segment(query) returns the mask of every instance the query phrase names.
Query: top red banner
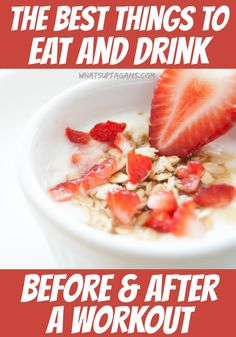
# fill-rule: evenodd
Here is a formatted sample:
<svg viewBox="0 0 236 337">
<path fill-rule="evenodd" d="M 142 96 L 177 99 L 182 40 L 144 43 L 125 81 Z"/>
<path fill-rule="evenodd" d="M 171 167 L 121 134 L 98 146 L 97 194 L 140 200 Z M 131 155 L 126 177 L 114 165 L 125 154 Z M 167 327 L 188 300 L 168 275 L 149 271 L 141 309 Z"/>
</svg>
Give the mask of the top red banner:
<svg viewBox="0 0 236 337">
<path fill-rule="evenodd" d="M 236 4 L 234 0 L 216 0 L 180 1 L 172 0 L 158 1 L 151 0 L 125 1 L 88 1 L 82 0 L 78 2 L 58 0 L 51 1 L 47 0 L 4 1 L 0 5 L 0 35 L 1 43 L 0 68 L 166 68 L 170 67 L 203 68 L 236 68 L 236 49 L 233 42 L 235 38 Z"/>
</svg>

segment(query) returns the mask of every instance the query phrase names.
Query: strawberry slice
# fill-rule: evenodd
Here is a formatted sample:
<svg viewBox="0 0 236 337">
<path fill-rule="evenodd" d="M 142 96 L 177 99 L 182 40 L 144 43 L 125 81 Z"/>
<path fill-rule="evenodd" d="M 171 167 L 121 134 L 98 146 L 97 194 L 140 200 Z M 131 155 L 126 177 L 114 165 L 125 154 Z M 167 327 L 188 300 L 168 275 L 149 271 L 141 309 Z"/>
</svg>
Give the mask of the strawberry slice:
<svg viewBox="0 0 236 337">
<path fill-rule="evenodd" d="M 175 226 L 172 216 L 167 212 L 158 210 L 154 210 L 150 215 L 145 224 L 145 226 L 146 226 L 155 230 L 161 233 L 169 233 L 173 232 L 174 228 L 174 224 Z"/>
<path fill-rule="evenodd" d="M 147 205 L 150 209 L 167 212 L 171 214 L 172 214 L 176 211 L 177 207 L 177 203 L 174 195 L 172 191 L 158 191 L 158 192 L 151 195 L 148 200 Z"/>
<path fill-rule="evenodd" d="M 161 155 L 169 156 L 176 155 L 180 157 L 184 157 L 192 153 L 213 140 L 227 132 L 234 125 L 236 118 L 236 70 L 222 69 L 174 69 L 164 71 L 161 75 L 152 100 L 151 113 L 149 132 L 150 144 L 158 150 Z"/>
<path fill-rule="evenodd" d="M 146 178 L 152 169 L 152 160 L 148 157 L 138 154 L 135 153 L 135 151 L 130 151 L 127 156 L 127 175 L 128 173 L 129 180 L 132 184 L 136 184 L 140 182 L 145 178 Z"/>
<path fill-rule="evenodd" d="M 124 131 L 126 127 L 126 123 L 117 123 L 112 121 L 108 121 L 104 123 L 99 123 L 94 126 L 90 131 L 90 136 L 94 139 L 98 141 L 107 143 L 112 144 L 113 144 L 114 140 L 115 139 L 117 134 Z"/>
<path fill-rule="evenodd" d="M 235 195 L 235 188 L 232 186 L 225 184 L 214 184 L 209 186 L 200 188 L 193 199 L 196 204 L 203 207 L 222 207 L 226 206 L 234 199 Z"/>
<path fill-rule="evenodd" d="M 200 162 L 196 161 L 191 161 L 187 163 L 187 166 L 182 166 L 178 167 L 176 171 L 176 175 L 181 179 L 188 178 L 190 174 L 191 175 L 194 175 L 201 176 L 205 169 L 203 165 Z"/>
<path fill-rule="evenodd" d="M 141 204 L 141 201 L 139 197 L 136 193 L 128 191 L 129 190 L 116 190 L 110 191 L 108 192 L 107 203 L 108 206 L 111 210 L 114 215 L 122 224 L 127 225 L 128 225 L 137 211 Z"/>
<path fill-rule="evenodd" d="M 87 191 L 91 189 L 107 183 L 110 177 L 115 173 L 121 169 L 123 165 L 120 158 L 110 158 L 103 161 L 103 162 L 97 165 L 94 165 L 90 171 L 82 177 L 77 179 L 67 181 L 60 183 L 54 187 L 50 188 L 49 191 L 52 197 L 58 201 L 66 201 L 71 200 L 73 196 L 77 194 L 84 195 Z"/>
<path fill-rule="evenodd" d="M 196 161 L 192 161 L 188 162 L 187 166 L 182 166 L 178 167 L 175 173 L 178 178 L 180 179 L 180 183 L 178 187 L 181 190 L 187 193 L 191 193 L 195 192 L 198 188 L 200 184 L 201 178 L 201 174 L 205 171 L 204 167 L 200 162 Z"/>
<path fill-rule="evenodd" d="M 121 150 L 124 155 L 127 155 L 130 150 L 131 152 L 132 148 L 132 147 L 129 141 L 125 136 L 124 134 L 120 132 L 120 133 L 117 134 L 114 140 L 113 145 L 120 150 Z"/>
<path fill-rule="evenodd" d="M 183 236 L 185 235 L 193 237 L 198 237 L 202 235 L 203 231 L 203 227 L 201 223 L 195 214 L 195 203 L 191 202 L 185 202 L 183 205 L 179 206 L 173 215 L 165 211 L 155 210 L 150 215 L 145 224 L 148 227 L 156 230 L 161 233 L 171 233 L 177 236 Z"/>
<path fill-rule="evenodd" d="M 194 202 L 190 201 L 183 203 L 179 208 L 178 208 L 173 217 L 173 220 L 175 224 L 173 233 L 177 236 L 182 236 L 186 235 L 194 238 L 202 236 L 202 235 L 204 231 L 203 226 L 199 219 L 197 217 L 195 213 L 195 206 Z"/>
<path fill-rule="evenodd" d="M 65 129 L 65 133 L 67 137 L 70 141 L 71 142 L 77 144 L 88 144 L 91 138 L 89 134 L 85 132 L 81 131 L 74 130 L 68 127 L 68 128 Z"/>
</svg>

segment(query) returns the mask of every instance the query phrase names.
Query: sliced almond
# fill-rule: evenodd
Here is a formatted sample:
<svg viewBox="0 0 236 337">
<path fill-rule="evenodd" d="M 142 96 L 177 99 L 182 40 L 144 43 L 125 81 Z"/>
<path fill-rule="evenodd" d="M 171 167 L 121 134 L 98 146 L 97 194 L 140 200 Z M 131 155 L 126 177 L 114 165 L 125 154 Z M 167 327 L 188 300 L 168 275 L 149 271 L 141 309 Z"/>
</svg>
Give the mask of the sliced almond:
<svg viewBox="0 0 236 337">
<path fill-rule="evenodd" d="M 146 222 L 150 214 L 150 211 L 146 211 L 142 212 L 138 217 L 137 215 L 136 225 L 139 226 L 143 226 Z"/>
<path fill-rule="evenodd" d="M 205 184 L 211 184 L 213 183 L 215 179 L 213 177 L 209 172 L 205 171 L 202 176 L 201 179 L 201 181 Z"/>
<path fill-rule="evenodd" d="M 89 191 L 89 194 L 93 196 L 94 195 L 97 199 L 102 200 L 106 200 L 108 192 L 116 189 L 120 189 L 122 187 L 116 184 L 105 184 Z"/>
<path fill-rule="evenodd" d="M 126 165 L 126 158 L 122 156 L 121 155 L 120 160 L 118 163 L 118 167 L 117 171 L 119 171 L 123 169 Z"/>
<path fill-rule="evenodd" d="M 174 172 L 175 170 L 175 169 L 169 160 L 168 157 L 160 157 L 160 159 L 164 168 L 168 171 L 170 172 Z"/>
<path fill-rule="evenodd" d="M 226 169 L 224 167 L 214 163 L 209 162 L 205 162 L 207 163 L 204 163 L 204 166 L 206 170 L 207 171 L 212 174 L 214 175 L 221 174 L 225 173 Z"/>
<path fill-rule="evenodd" d="M 158 175 L 154 176 L 154 180 L 158 181 L 162 182 L 160 181 L 165 181 L 169 179 L 171 177 L 171 173 L 159 173 L 161 174 L 156 174 Z"/>
<path fill-rule="evenodd" d="M 156 184 L 152 190 L 151 194 L 154 194 L 161 191 L 165 190 L 166 188 L 164 184 Z"/>
<path fill-rule="evenodd" d="M 72 203 L 76 205 L 85 207 L 92 208 L 94 207 L 94 200 L 92 198 L 86 197 L 76 196 L 72 199 Z"/>
<path fill-rule="evenodd" d="M 144 189 L 139 189 L 135 192 L 140 196 L 138 197 L 142 198 L 145 196 L 145 192 Z"/>
<path fill-rule="evenodd" d="M 127 182 L 128 182 L 128 175 L 125 175 L 127 174 L 120 172 L 118 172 L 112 176 L 109 181 L 112 183 L 121 184 Z"/>
<path fill-rule="evenodd" d="M 109 156 L 118 157 L 121 155 L 121 151 L 119 149 L 113 148 L 109 150 L 108 153 Z"/>
<path fill-rule="evenodd" d="M 133 142 L 134 142 L 136 146 L 139 146 L 146 142 L 148 140 L 148 136 L 147 128 L 144 126 L 137 126 L 137 127 L 130 129 L 127 132 L 128 134 L 131 138 Z"/>
<path fill-rule="evenodd" d="M 138 154 L 142 155 L 154 160 L 156 157 L 156 150 L 155 148 L 147 147 L 142 147 L 144 148 L 139 148 L 135 150 L 135 153 Z"/>
<path fill-rule="evenodd" d="M 152 182 L 151 181 L 146 183 L 145 184 L 146 195 L 149 196 L 151 194 L 153 186 Z"/>
<path fill-rule="evenodd" d="M 104 200 L 95 200 L 94 207 L 95 209 L 100 210 L 104 210 L 104 209 L 106 206 L 106 201 Z"/>
<path fill-rule="evenodd" d="M 170 176 L 168 179 L 167 183 L 166 184 L 167 189 L 169 190 L 173 190 L 175 188 L 176 184 L 176 180 L 175 176 Z"/>
<path fill-rule="evenodd" d="M 132 191 L 136 190 L 138 188 L 138 184 L 133 184 L 129 182 L 126 184 L 126 186 L 127 190 Z"/>
<path fill-rule="evenodd" d="M 175 165 L 179 163 L 180 162 L 180 158 L 177 156 L 171 156 L 167 157 L 167 158 L 170 164 Z"/>
</svg>

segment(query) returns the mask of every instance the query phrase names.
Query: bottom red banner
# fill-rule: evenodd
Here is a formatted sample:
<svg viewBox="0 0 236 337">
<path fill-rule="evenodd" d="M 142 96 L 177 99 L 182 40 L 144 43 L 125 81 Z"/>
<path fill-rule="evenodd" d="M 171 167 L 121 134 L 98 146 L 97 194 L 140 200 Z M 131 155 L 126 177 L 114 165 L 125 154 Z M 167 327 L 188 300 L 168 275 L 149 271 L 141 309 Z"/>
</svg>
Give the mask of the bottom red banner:
<svg viewBox="0 0 236 337">
<path fill-rule="evenodd" d="M 101 335 L 108 336 L 140 336 L 156 335 L 161 336 L 171 335 L 178 336 L 184 335 L 191 336 L 235 336 L 235 315 L 234 304 L 236 300 L 235 286 L 236 282 L 236 270 L 164 270 L 67 270 L 1 270 L 1 323 L 0 330 L 1 336 L 8 337 L 22 336 L 27 337 L 48 336 L 78 336 L 82 335 L 91 336 Z"/>
</svg>

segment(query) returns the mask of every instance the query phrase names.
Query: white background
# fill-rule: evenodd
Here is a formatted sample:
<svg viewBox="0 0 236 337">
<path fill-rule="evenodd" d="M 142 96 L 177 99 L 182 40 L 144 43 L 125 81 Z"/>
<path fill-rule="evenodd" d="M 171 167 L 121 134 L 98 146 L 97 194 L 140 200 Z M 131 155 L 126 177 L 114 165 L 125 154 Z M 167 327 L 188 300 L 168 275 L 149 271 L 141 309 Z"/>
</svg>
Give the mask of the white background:
<svg viewBox="0 0 236 337">
<path fill-rule="evenodd" d="M 16 173 L 16 156 L 18 140 L 25 126 L 30 119 L 39 108 L 54 96 L 65 89 L 79 82 L 77 70 L 31 70 L 12 70 L 8 71 L 4 70 L 0 71 L 0 181 L 0 268 L 51 268 L 56 267 L 47 244 L 41 231 L 31 215 L 20 188 Z"/>
</svg>

